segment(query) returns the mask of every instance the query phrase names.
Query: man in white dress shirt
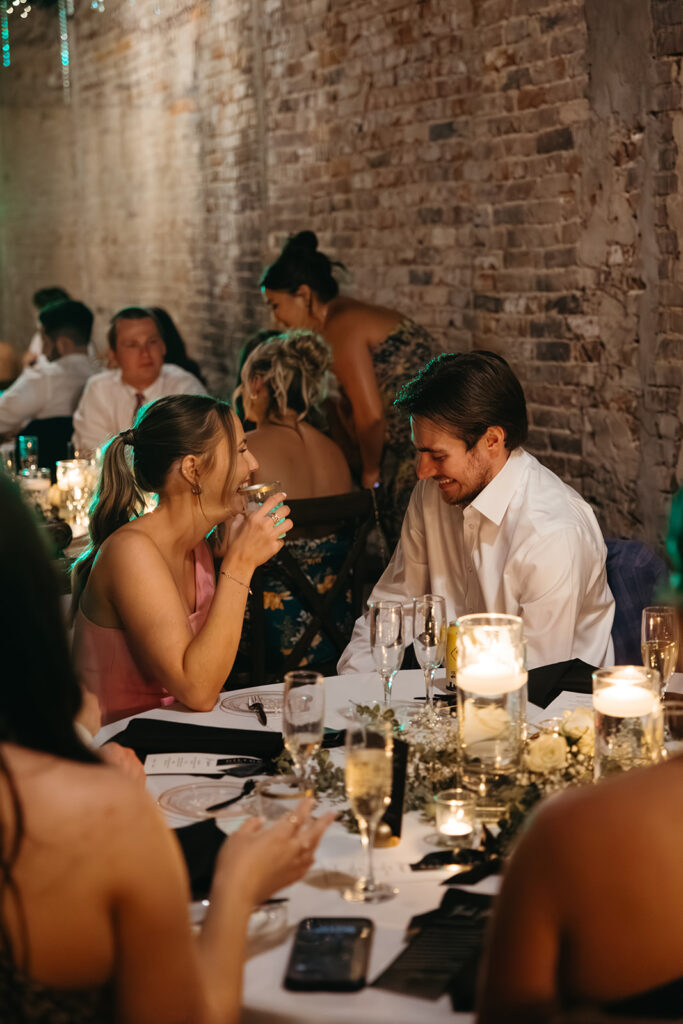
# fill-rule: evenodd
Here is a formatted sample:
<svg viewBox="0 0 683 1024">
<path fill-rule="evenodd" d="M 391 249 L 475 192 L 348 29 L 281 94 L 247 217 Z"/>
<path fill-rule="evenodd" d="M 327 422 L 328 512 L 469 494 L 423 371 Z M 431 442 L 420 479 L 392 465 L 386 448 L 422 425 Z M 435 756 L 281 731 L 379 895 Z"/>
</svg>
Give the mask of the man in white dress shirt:
<svg viewBox="0 0 683 1024">
<path fill-rule="evenodd" d="M 39 315 L 42 333 L 44 358 L 34 366 L 26 368 L 9 388 L 0 395 L 0 435 L 14 435 L 21 432 L 31 421 L 51 419 L 55 417 L 71 417 L 87 381 L 97 368 L 88 354 L 88 345 L 92 329 L 93 313 L 83 303 L 72 300 L 54 302 L 43 308 Z"/>
<path fill-rule="evenodd" d="M 118 368 L 98 374 L 89 381 L 74 416 L 74 445 L 80 451 L 91 451 L 103 445 L 114 435 L 132 425 L 140 408 L 160 397 L 173 394 L 204 394 L 206 389 L 195 376 L 175 365 L 163 363 L 166 350 L 159 328 L 151 311 L 137 307 L 129 307 L 116 314 L 112 320 L 108 335 L 108 340 Z"/>
<path fill-rule="evenodd" d="M 529 669 L 577 658 L 597 667 L 613 659 L 611 632 L 615 606 L 605 573 L 606 548 L 593 511 L 581 497 L 521 447 L 527 436 L 526 404 L 521 386 L 504 359 L 491 352 L 444 354 L 431 361 L 416 378 L 404 385 L 394 404 L 411 416 L 413 442 L 418 452 L 417 481 L 405 516 L 399 544 L 369 600 L 396 600 L 408 608 L 412 598 L 429 592 L 444 596 L 449 621 L 468 613 L 492 612 L 522 616 Z M 360 618 L 339 663 L 338 672 L 373 672 L 368 619 Z"/>
</svg>

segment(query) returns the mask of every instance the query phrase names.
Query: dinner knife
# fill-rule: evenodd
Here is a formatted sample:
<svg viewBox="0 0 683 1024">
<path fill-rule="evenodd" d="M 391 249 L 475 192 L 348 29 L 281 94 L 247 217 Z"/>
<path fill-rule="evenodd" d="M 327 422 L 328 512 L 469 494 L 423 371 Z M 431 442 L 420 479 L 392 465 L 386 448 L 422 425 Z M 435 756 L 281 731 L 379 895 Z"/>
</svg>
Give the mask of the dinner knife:
<svg viewBox="0 0 683 1024">
<path fill-rule="evenodd" d="M 258 700 L 252 700 L 248 705 L 249 710 L 253 711 L 256 715 L 258 720 L 262 726 L 267 726 L 267 716 L 262 702 Z"/>
</svg>

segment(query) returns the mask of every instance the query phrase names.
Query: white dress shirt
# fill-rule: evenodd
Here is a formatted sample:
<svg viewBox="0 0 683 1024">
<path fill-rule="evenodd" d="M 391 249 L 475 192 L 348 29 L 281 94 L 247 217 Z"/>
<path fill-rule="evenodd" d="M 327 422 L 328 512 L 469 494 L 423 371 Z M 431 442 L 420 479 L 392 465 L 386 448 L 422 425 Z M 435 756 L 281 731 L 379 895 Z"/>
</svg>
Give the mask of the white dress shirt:
<svg viewBox="0 0 683 1024">
<path fill-rule="evenodd" d="M 0 397 L 0 434 L 18 434 L 31 420 L 62 416 L 72 416 L 88 379 L 96 372 L 97 367 L 87 354 L 72 353 L 50 362 L 42 358 L 35 366 L 24 370 L 17 379 Z"/>
<path fill-rule="evenodd" d="M 468 613 L 504 613 L 522 616 L 527 644 L 527 666 L 533 668 L 577 658 L 597 667 L 611 662 L 613 655 L 611 632 L 615 604 L 605 576 L 606 547 L 592 509 L 577 493 L 521 448 L 514 450 L 501 470 L 470 505 L 464 508 L 444 503 L 434 479 L 417 482 L 404 519 L 401 536 L 390 563 L 369 598 L 395 600 L 409 607 L 412 598 L 429 592 L 445 597 L 448 621 Z M 369 644 L 368 618 L 360 618 L 338 665 L 338 673 L 374 671 L 375 667 Z M 412 638 L 412 623 L 406 630 L 407 642 Z"/>
<path fill-rule="evenodd" d="M 101 446 L 113 436 L 133 424 L 137 404 L 136 389 L 122 381 L 120 369 L 99 372 L 89 380 L 74 416 L 74 446 L 80 450 L 93 450 Z M 157 380 L 143 392 L 144 405 L 166 395 L 179 394 L 204 394 L 207 390 L 195 376 L 173 364 L 164 364 Z"/>
</svg>

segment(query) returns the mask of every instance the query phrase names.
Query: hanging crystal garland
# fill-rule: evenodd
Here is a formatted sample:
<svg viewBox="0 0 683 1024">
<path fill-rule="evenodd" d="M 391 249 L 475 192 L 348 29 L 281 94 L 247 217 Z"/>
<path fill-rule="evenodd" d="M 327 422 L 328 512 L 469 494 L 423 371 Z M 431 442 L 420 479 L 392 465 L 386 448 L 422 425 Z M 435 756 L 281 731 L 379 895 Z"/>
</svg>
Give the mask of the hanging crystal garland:
<svg viewBox="0 0 683 1024">
<path fill-rule="evenodd" d="M 71 87 L 70 54 L 68 18 L 69 13 L 73 14 L 73 0 L 59 0 L 58 5 L 58 13 L 60 44 L 60 61 L 62 81 L 65 102 L 69 104 L 71 100 L 70 85 Z M 71 12 L 67 9 L 71 6 Z"/>
<path fill-rule="evenodd" d="M 10 67 L 10 51 L 9 36 L 8 13 L 8 0 L 0 0 L 0 43 L 2 59 L 2 68 Z"/>
</svg>

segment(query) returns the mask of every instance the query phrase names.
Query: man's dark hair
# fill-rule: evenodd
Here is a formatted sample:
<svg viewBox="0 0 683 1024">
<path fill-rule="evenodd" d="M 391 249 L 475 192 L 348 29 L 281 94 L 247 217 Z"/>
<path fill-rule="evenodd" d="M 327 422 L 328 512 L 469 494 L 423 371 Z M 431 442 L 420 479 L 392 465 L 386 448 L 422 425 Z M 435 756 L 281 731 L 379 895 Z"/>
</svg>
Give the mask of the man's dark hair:
<svg viewBox="0 0 683 1024">
<path fill-rule="evenodd" d="M 61 336 L 69 337 L 77 345 L 86 347 L 90 339 L 94 317 L 90 309 L 84 303 L 69 299 L 52 303 L 41 310 L 39 314 L 40 323 L 48 336 L 54 341 Z"/>
<path fill-rule="evenodd" d="M 126 307 L 115 314 L 111 319 L 107 334 L 108 343 L 110 348 L 115 352 L 117 340 L 117 331 L 116 326 L 119 320 L 131 320 L 152 319 L 156 326 L 160 336 L 163 340 L 163 331 L 158 319 L 154 312 L 151 308 L 135 307 Z"/>
<path fill-rule="evenodd" d="M 476 351 L 462 354 L 444 353 L 434 358 L 412 379 L 402 386 L 393 405 L 412 416 L 423 417 L 465 442 L 468 451 L 472 449 L 489 427 L 498 426 L 505 430 L 505 448 L 512 450 L 525 442 L 528 429 L 526 403 L 521 385 L 507 363 L 501 356 L 489 351 Z"/>
<path fill-rule="evenodd" d="M 38 311 L 53 303 L 70 299 L 70 297 L 66 290 L 59 287 L 48 287 L 37 290 L 34 294 L 32 300 L 35 307 Z"/>
</svg>

